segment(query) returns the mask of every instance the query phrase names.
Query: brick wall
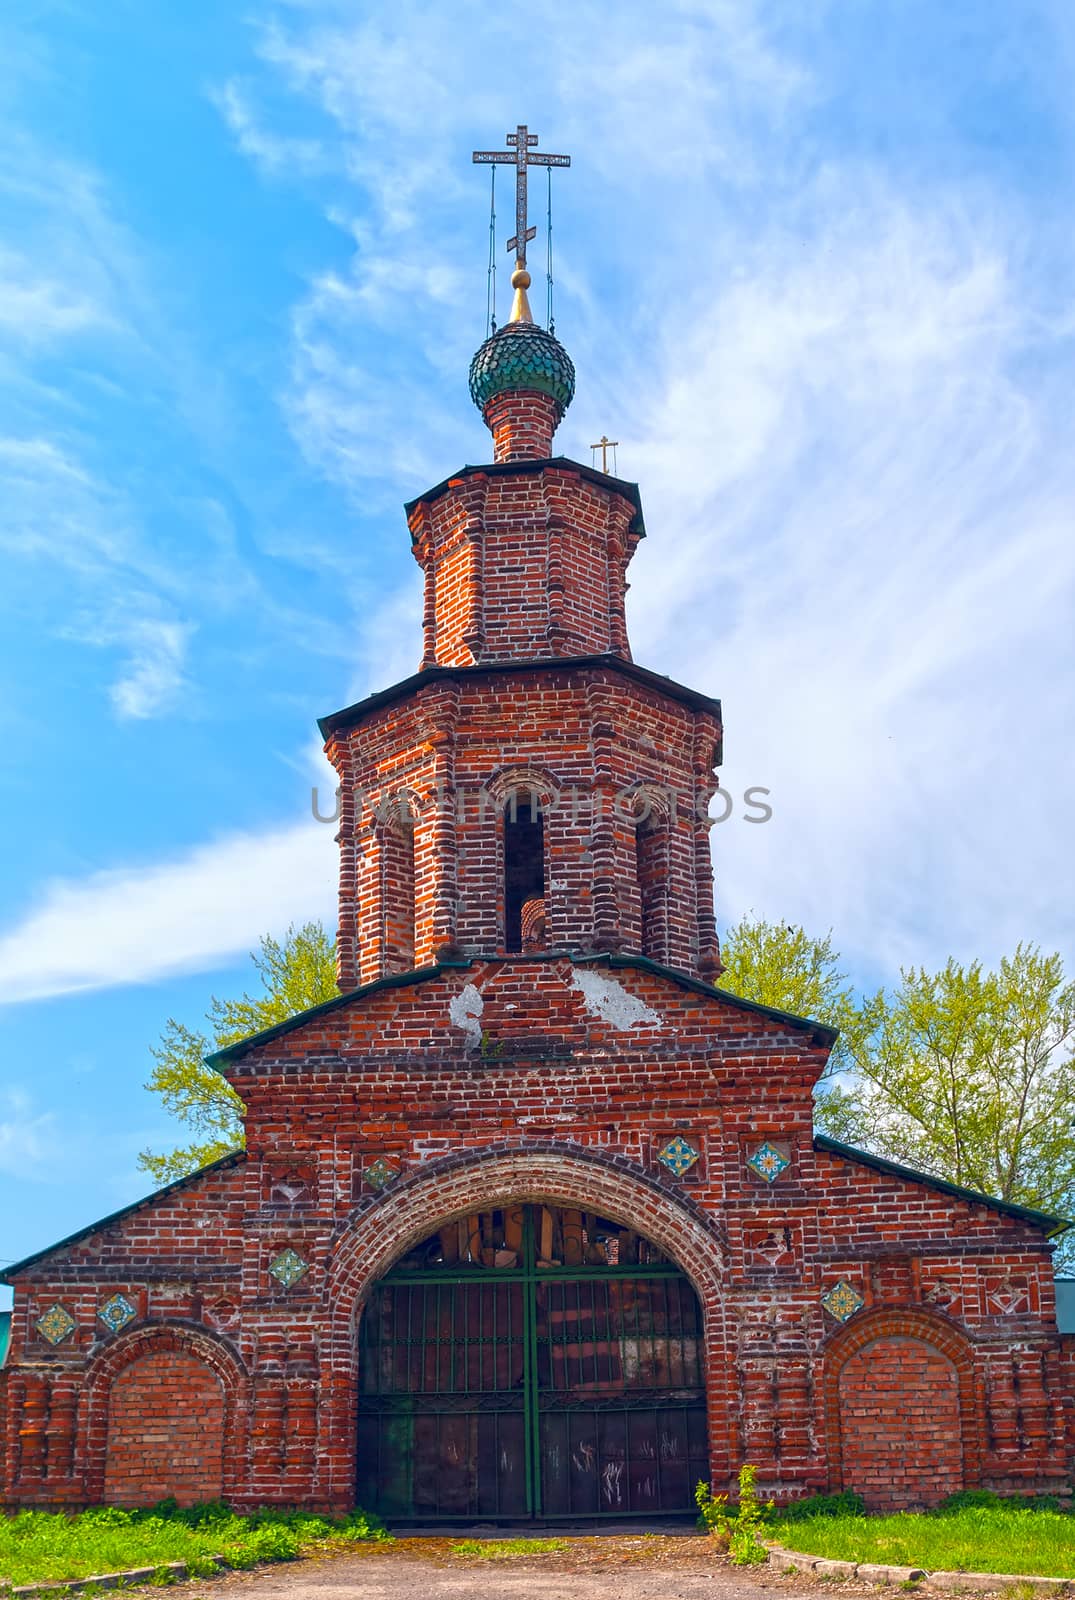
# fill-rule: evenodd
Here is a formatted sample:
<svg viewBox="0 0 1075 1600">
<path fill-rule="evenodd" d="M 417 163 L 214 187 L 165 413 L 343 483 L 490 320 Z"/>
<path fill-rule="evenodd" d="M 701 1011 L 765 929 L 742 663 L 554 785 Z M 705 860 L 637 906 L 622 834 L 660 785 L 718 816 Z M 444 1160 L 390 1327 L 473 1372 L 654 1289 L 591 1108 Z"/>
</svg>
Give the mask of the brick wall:
<svg viewBox="0 0 1075 1600">
<path fill-rule="evenodd" d="M 495 461 L 499 462 L 546 458 L 551 454 L 552 439 L 560 420 L 561 410 L 559 403 L 546 393 L 533 390 L 513 390 L 494 397 L 486 405 L 483 416 L 493 438 Z"/>
<path fill-rule="evenodd" d="M 403 704 L 380 705 L 332 733 L 326 747 L 341 784 L 339 939 L 340 984 L 345 990 L 399 969 L 386 940 L 391 905 L 399 905 L 402 877 L 394 876 L 378 820 L 404 792 L 414 813 L 415 966 L 429 965 L 443 949 L 470 956 L 504 950 L 503 809 L 516 797 L 538 796 L 545 811 L 547 941 L 551 948 L 635 950 L 688 972 L 714 973 L 719 960 L 713 912 L 713 873 L 706 808 L 715 788 L 721 729 L 714 711 L 622 674 L 612 665 L 581 667 L 565 664 L 523 672 L 512 668 L 431 681 Z M 640 822 L 654 832 L 640 853 L 636 833 Z M 644 877 L 650 919 L 643 935 L 641 886 Z"/>
<path fill-rule="evenodd" d="M 246 1105 L 247 1150 L 17 1267 L 11 1350 L 3 1374 L 3 1493 L 15 1505 L 226 1496 L 236 1503 L 350 1507 L 356 1469 L 358 1325 L 370 1287 L 410 1246 L 456 1217 L 528 1200 L 594 1211 L 650 1236 L 690 1277 L 703 1308 L 711 1481 L 728 1488 L 744 1460 L 756 1464 L 763 1492 L 787 1497 L 852 1483 L 878 1504 L 939 1497 L 962 1481 L 1019 1492 L 1064 1487 L 1074 1354 L 1057 1337 L 1048 1244 L 1031 1221 L 836 1152 L 813 1139 L 812 1094 L 831 1036 L 713 992 L 701 979 L 719 973 L 708 818 L 721 744 L 720 704 L 632 665 L 625 621 L 626 568 L 643 530 L 635 487 L 549 455 L 558 407 L 544 395 L 517 391 L 488 405 L 496 462 L 461 472 L 408 507 L 413 549 L 425 575 L 422 668 L 412 679 L 322 723 L 340 786 L 340 988 L 374 985 L 228 1056 L 225 1072 Z M 505 957 L 504 808 L 537 795 L 543 812 L 545 954 Z M 659 1157 L 673 1135 L 688 1142 L 696 1158 L 677 1175 Z M 765 1141 L 779 1158 L 769 1180 L 751 1164 Z"/>
<path fill-rule="evenodd" d="M 642 533 L 636 504 L 614 481 L 565 461 L 530 463 L 508 473 L 473 468 L 411 505 L 409 516 L 413 552 L 425 575 L 424 648 L 422 665 L 466 665 L 612 652 L 629 658 L 625 612 L 626 568 Z"/>
<path fill-rule="evenodd" d="M 839 1423 L 842 1445 L 843 1487 L 862 1493 L 870 1510 L 885 1511 L 930 1507 L 964 1486 L 958 1376 L 952 1363 L 940 1350 L 920 1340 L 904 1337 L 880 1337 L 846 1360 L 839 1377 Z"/>
<path fill-rule="evenodd" d="M 328 1010 L 235 1058 L 227 1072 L 248 1106 L 248 1152 L 50 1254 L 18 1275 L 11 1355 L 6 1370 L 5 1491 L 14 1503 L 96 1502 L 105 1491 L 111 1394 L 136 1393 L 139 1371 L 203 1376 L 201 1393 L 223 1394 L 228 1416 L 219 1470 L 230 1499 L 346 1507 L 353 1492 L 357 1393 L 356 1320 L 369 1287 L 404 1251 L 451 1218 L 512 1201 L 541 1200 L 598 1211 L 642 1230 L 681 1264 L 698 1291 L 705 1317 L 712 1480 L 725 1487 L 745 1459 L 757 1464 L 764 1489 L 784 1496 L 841 1487 L 890 1458 L 855 1456 L 865 1434 L 885 1440 L 881 1420 L 903 1430 L 884 1450 L 917 1458 L 930 1416 L 950 1417 L 952 1371 L 958 1375 L 963 1479 L 1012 1491 L 1054 1490 L 1066 1483 L 1063 1370 L 1053 1314 L 1049 1252 L 1039 1230 L 1018 1219 L 814 1147 L 810 1090 L 825 1058 L 824 1042 L 697 986 L 622 962 L 517 956 L 404 979 Z M 680 1179 L 657 1160 L 664 1141 L 681 1132 L 700 1154 Z M 76 1329 L 53 1347 L 37 1331 L 37 1319 L 55 1302 L 69 1310 Z M 764 1182 L 747 1163 L 764 1138 L 790 1162 L 775 1183 Z M 863 1301 L 844 1326 L 824 1307 L 822 1296 L 842 1281 Z M 134 1309 L 130 1325 L 113 1335 L 100 1311 L 118 1290 Z M 298 1254 L 304 1271 L 287 1287 L 268 1270 L 284 1249 Z M 862 1419 L 856 1409 L 881 1391 L 892 1397 L 884 1418 Z M 391 1171 L 385 1188 L 367 1174 L 378 1159 Z M 950 1454 L 938 1466 L 945 1485 L 954 1470 Z"/>
<path fill-rule="evenodd" d="M 326 750 L 340 781 L 339 982 L 344 990 L 405 969 L 409 956 L 399 928 L 414 923 L 413 966 L 427 965 L 442 956 L 506 950 L 502 808 L 512 794 L 540 794 L 546 815 L 546 941 L 551 949 L 636 950 L 684 970 L 712 976 L 719 972 L 707 809 L 715 790 L 721 735 L 717 703 L 657 679 L 594 666 L 593 657 L 630 662 L 625 612 L 626 570 L 643 530 L 635 487 L 567 461 L 547 459 L 559 407 L 545 394 L 516 391 L 490 400 L 485 416 L 496 441 L 496 463 L 466 469 L 408 506 L 413 551 L 425 575 L 422 672 L 394 693 L 331 718 Z M 413 863 L 378 821 L 404 803 L 414 816 Z M 659 823 L 637 802 L 643 792 L 665 797 Z"/>
<path fill-rule="evenodd" d="M 221 1497 L 223 1489 L 224 1392 L 219 1378 L 197 1358 L 185 1352 L 165 1351 L 138 1358 L 120 1373 L 110 1388 L 104 1489 L 105 1503 L 126 1506 L 151 1505 L 170 1495 L 183 1506 Z"/>
<path fill-rule="evenodd" d="M 1062 1414 L 1069 1479 L 1075 1481 L 1075 1334 L 1066 1334 L 1060 1340 L 1056 1370 L 1055 1387 L 1059 1398 Z"/>
</svg>

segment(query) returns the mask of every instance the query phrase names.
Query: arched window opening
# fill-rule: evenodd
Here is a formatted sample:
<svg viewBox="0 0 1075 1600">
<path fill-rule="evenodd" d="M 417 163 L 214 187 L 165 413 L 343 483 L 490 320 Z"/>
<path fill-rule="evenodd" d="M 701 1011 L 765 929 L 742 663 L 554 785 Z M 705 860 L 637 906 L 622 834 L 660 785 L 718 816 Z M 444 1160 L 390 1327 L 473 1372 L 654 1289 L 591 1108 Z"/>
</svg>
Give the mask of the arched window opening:
<svg viewBox="0 0 1075 1600">
<path fill-rule="evenodd" d="M 667 959 L 668 878 L 668 830 L 663 818 L 648 813 L 638 819 L 635 831 L 636 872 L 639 896 L 640 924 L 640 947 L 643 955 L 658 961 Z"/>
<path fill-rule="evenodd" d="M 531 792 L 511 795 L 503 815 L 505 949 L 510 953 L 524 950 L 524 906 L 526 910 L 527 948 L 542 948 L 544 943 L 544 923 L 543 906 L 545 894 L 544 821 L 539 797 Z M 534 902 L 542 902 L 540 909 Z"/>
<path fill-rule="evenodd" d="M 386 975 L 412 970 L 415 962 L 415 864 L 414 819 L 406 800 L 393 805 L 391 814 L 382 828 L 381 846 L 382 850 L 385 958 L 384 967 Z"/>
</svg>

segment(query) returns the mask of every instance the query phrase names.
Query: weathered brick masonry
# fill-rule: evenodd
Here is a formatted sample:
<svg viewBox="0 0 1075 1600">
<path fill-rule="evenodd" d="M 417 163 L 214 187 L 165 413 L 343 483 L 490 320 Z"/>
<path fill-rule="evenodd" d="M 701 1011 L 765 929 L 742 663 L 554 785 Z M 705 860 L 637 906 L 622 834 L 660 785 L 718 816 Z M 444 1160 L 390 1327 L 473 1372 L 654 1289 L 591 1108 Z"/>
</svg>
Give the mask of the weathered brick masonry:
<svg viewBox="0 0 1075 1600">
<path fill-rule="evenodd" d="M 811 1094 L 833 1038 L 826 1028 L 748 1004 L 710 986 L 719 969 L 705 805 L 714 792 L 721 733 L 719 703 L 633 665 L 623 617 L 626 564 L 643 529 L 635 487 L 549 455 L 571 367 L 543 333 L 535 389 L 497 379 L 507 349 L 516 375 L 532 358 L 533 328 L 514 323 L 482 347 L 472 382 L 496 441 L 494 464 L 463 471 L 407 508 L 416 554 L 426 576 L 425 644 L 419 674 L 322 724 L 341 781 L 340 998 L 215 1058 L 246 1105 L 247 1149 L 12 1268 L 17 1299 L 4 1381 L 4 1495 L 19 1504 L 146 1503 L 163 1495 L 346 1508 L 354 1503 L 360 1388 L 358 1331 L 364 1304 L 392 1264 L 451 1220 L 531 1202 L 614 1219 L 636 1230 L 682 1267 L 702 1304 L 710 1477 L 727 1486 L 744 1460 L 780 1496 L 853 1486 L 877 1506 L 932 1502 L 964 1484 L 1053 1492 L 1066 1484 L 1065 1411 L 1075 1360 L 1056 1333 L 1047 1218 L 956 1190 L 813 1136 Z M 660 1155 L 678 1138 L 692 1154 L 678 1173 Z"/>
</svg>

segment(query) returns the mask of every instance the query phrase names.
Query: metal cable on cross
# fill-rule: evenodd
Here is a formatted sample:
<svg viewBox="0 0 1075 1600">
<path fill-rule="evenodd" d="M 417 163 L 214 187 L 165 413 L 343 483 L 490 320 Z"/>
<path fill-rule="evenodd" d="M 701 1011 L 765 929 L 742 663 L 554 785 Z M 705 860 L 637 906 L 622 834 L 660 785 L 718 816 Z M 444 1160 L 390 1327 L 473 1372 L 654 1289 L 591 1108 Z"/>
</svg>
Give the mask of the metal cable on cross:
<svg viewBox="0 0 1075 1600">
<path fill-rule="evenodd" d="M 510 164 L 516 168 L 516 232 L 507 242 L 507 250 L 516 254 L 516 275 L 521 272 L 526 276 L 525 288 L 530 286 L 530 278 L 527 272 L 527 245 L 536 235 L 536 227 L 528 226 L 527 207 L 527 176 L 529 166 L 542 166 L 549 170 L 554 166 L 569 167 L 571 158 L 565 155 L 537 151 L 538 136 L 530 133 L 526 125 L 518 125 L 514 134 L 507 134 L 507 151 L 473 151 L 473 162 L 493 165 Z M 550 171 L 548 222 L 547 303 L 549 332 L 553 333 L 552 310 L 551 179 Z M 495 269 L 492 239 L 493 223 L 491 218 L 490 294 L 495 293 Z M 492 326 L 495 331 L 495 305 Z"/>
<path fill-rule="evenodd" d="M 487 298 L 486 321 L 490 333 L 496 331 L 495 304 L 496 277 L 495 246 L 496 215 L 495 210 L 495 181 L 496 165 L 491 165 L 490 225 L 489 236 L 489 253 L 487 273 Z"/>
<path fill-rule="evenodd" d="M 555 335 L 555 326 L 553 312 L 553 256 L 552 237 L 551 182 L 552 166 L 546 168 L 548 188 L 547 213 L 547 326 L 550 333 Z"/>
</svg>

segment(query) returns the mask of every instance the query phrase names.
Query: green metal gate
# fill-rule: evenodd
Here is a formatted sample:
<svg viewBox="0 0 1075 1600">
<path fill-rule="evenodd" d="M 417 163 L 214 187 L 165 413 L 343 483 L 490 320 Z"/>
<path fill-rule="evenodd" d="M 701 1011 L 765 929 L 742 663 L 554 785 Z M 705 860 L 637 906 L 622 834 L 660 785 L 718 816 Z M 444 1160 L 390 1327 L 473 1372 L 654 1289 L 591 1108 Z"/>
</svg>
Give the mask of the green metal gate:
<svg viewBox="0 0 1075 1600">
<path fill-rule="evenodd" d="M 708 1476 L 702 1316 L 697 1296 L 682 1272 L 639 1235 L 605 1219 L 542 1205 L 488 1212 L 448 1226 L 422 1244 L 376 1286 L 362 1316 L 360 1346 L 357 1503 L 395 1520 L 500 1520 L 581 1518 L 692 1511 L 694 1483 Z"/>
</svg>

